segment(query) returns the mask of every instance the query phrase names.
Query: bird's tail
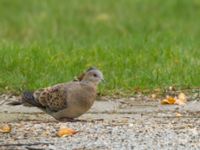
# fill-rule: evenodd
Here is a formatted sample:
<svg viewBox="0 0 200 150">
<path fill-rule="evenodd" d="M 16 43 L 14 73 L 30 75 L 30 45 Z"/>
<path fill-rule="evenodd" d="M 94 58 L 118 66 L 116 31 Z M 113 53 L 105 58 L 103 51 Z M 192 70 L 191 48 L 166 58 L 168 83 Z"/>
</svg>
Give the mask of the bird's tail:
<svg viewBox="0 0 200 150">
<path fill-rule="evenodd" d="M 26 91 L 24 92 L 23 93 L 21 97 L 21 100 L 19 101 L 14 101 L 7 104 L 10 105 L 21 105 L 22 104 L 27 106 L 27 104 L 32 106 L 42 107 L 41 104 L 39 104 L 37 100 L 35 98 L 32 92 Z"/>
<path fill-rule="evenodd" d="M 42 107 L 42 106 L 37 100 L 34 96 L 32 92 L 26 91 L 22 94 L 22 101 L 25 103 L 31 104 L 33 106 Z"/>
</svg>

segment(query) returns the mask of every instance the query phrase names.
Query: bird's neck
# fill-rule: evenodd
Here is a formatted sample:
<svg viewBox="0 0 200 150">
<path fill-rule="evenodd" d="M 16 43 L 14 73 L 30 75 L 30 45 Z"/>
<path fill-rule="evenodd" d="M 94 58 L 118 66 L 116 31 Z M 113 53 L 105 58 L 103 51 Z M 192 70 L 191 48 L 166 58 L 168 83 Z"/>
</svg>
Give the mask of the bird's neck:
<svg viewBox="0 0 200 150">
<path fill-rule="evenodd" d="M 82 79 L 81 83 L 92 87 L 96 89 L 97 88 L 97 84 L 99 83 L 91 82 L 93 81 L 83 80 Z"/>
</svg>

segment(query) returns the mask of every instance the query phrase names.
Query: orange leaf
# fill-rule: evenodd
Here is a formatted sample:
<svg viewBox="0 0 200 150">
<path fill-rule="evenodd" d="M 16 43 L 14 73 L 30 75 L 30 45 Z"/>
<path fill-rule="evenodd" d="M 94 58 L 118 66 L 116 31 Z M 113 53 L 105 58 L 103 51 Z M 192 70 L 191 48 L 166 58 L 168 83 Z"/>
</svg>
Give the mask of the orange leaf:
<svg viewBox="0 0 200 150">
<path fill-rule="evenodd" d="M 175 104 L 176 100 L 175 98 L 171 97 L 167 97 L 167 98 L 162 100 L 161 103 L 162 104 Z"/>
<path fill-rule="evenodd" d="M 64 137 L 73 135 L 77 133 L 78 131 L 73 130 L 75 129 L 67 128 L 62 128 L 58 131 L 57 135 L 60 137 Z"/>
<path fill-rule="evenodd" d="M 2 125 L 4 126 L 0 127 L 0 132 L 3 133 L 10 133 L 12 128 L 11 127 L 10 125 L 6 124 L 7 125 Z"/>
</svg>

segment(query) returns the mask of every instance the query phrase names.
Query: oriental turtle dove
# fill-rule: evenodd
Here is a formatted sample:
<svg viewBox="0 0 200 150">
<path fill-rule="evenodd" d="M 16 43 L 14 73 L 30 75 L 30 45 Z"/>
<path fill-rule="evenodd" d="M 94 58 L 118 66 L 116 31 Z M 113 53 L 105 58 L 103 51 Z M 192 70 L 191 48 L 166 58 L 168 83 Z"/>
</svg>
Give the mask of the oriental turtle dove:
<svg viewBox="0 0 200 150">
<path fill-rule="evenodd" d="M 95 68 L 90 68 L 77 79 L 79 80 L 66 83 L 62 83 L 49 87 L 37 90 L 33 92 L 24 92 L 22 95 L 22 99 L 21 104 L 30 104 L 31 106 L 35 106 L 40 108 L 58 120 L 72 119 L 80 116 L 90 109 L 93 104 L 96 97 L 97 91 L 97 86 L 103 79 L 103 75 L 101 71 Z M 14 105 L 18 103 L 16 103 L 9 103 Z"/>
</svg>

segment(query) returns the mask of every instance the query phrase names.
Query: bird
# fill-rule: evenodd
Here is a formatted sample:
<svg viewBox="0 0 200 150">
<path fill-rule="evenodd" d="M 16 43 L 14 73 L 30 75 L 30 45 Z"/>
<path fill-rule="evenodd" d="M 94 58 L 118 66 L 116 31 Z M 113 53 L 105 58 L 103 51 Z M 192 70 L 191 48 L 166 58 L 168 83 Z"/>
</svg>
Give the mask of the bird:
<svg viewBox="0 0 200 150">
<path fill-rule="evenodd" d="M 20 102 L 11 102 L 10 105 L 17 105 L 21 104 L 26 106 L 27 104 L 31 106 L 37 107 L 41 109 L 48 114 L 55 118 L 56 120 L 63 121 L 74 120 L 72 119 L 77 118 L 82 115 L 90 109 L 94 102 L 96 98 L 97 93 L 97 89 L 100 82 L 104 80 L 104 77 L 102 72 L 98 69 L 94 67 L 91 67 L 77 78 L 79 79 L 77 80 L 65 83 L 61 83 L 48 87 L 36 90 L 37 91 L 32 92 L 26 91 L 22 94 Z"/>
</svg>

